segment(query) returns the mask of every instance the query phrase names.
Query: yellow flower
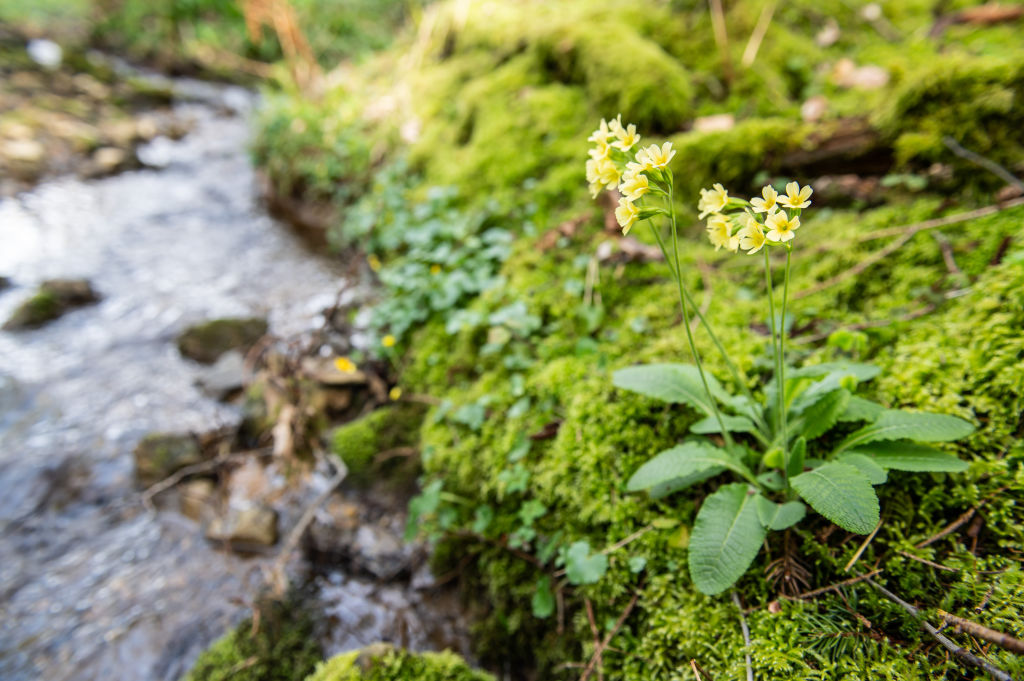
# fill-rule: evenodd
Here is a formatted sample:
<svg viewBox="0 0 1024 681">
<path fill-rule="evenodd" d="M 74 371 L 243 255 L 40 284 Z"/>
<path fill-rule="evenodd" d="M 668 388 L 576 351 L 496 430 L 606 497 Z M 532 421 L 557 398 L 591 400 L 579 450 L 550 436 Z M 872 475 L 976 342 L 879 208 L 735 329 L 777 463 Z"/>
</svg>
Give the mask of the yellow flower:
<svg viewBox="0 0 1024 681">
<path fill-rule="evenodd" d="M 618 206 L 615 211 L 615 215 L 624 235 L 628 234 L 629 231 L 636 222 L 639 216 L 639 210 L 634 203 L 626 198 L 621 198 Z"/>
<path fill-rule="evenodd" d="M 334 360 L 334 365 L 341 373 L 353 373 L 357 370 L 357 366 L 347 357 L 339 357 Z"/>
<path fill-rule="evenodd" d="M 599 166 L 599 162 L 595 159 L 589 159 L 586 163 L 586 172 L 587 180 L 592 197 L 596 199 L 597 197 L 604 185 L 600 182 L 600 178 L 598 170 Z"/>
<path fill-rule="evenodd" d="M 739 238 L 731 234 L 732 225 L 726 216 L 715 214 L 708 220 L 707 229 L 709 239 L 714 246 L 716 251 L 723 247 L 730 251 L 735 252 L 739 247 Z"/>
<path fill-rule="evenodd" d="M 393 348 L 396 344 L 396 339 L 392 334 L 388 334 L 383 337 L 381 342 L 383 347 L 388 348 Z"/>
<path fill-rule="evenodd" d="M 648 146 L 637 153 L 637 161 L 646 167 L 658 169 L 666 167 L 676 153 L 672 148 L 672 142 L 666 142 L 659 148 L 656 144 Z"/>
<path fill-rule="evenodd" d="M 649 181 L 648 177 L 641 173 L 631 173 L 627 171 L 623 181 L 618 190 L 630 201 L 636 201 L 650 190 Z"/>
<path fill-rule="evenodd" d="M 587 141 L 593 142 L 598 144 L 602 143 L 606 143 L 611 134 L 608 123 L 602 118 L 598 129 L 594 131 Z"/>
<path fill-rule="evenodd" d="M 389 393 L 389 397 L 391 401 L 395 401 L 399 400 L 402 394 L 402 390 L 399 386 L 395 386 L 390 389 Z"/>
<path fill-rule="evenodd" d="M 791 240 L 795 237 L 794 231 L 800 227 L 800 220 L 797 215 L 790 219 L 783 211 L 779 211 L 768 216 L 766 220 L 766 225 L 769 229 L 765 236 L 769 241 L 776 242 L 785 242 Z"/>
<path fill-rule="evenodd" d="M 370 254 L 367 258 L 367 262 L 371 270 L 375 272 L 379 272 L 382 266 L 380 259 L 374 254 Z"/>
<path fill-rule="evenodd" d="M 598 161 L 597 172 L 598 181 L 608 189 L 613 189 L 617 187 L 621 179 L 621 173 L 617 166 L 609 159 Z"/>
<path fill-rule="evenodd" d="M 710 214 L 718 214 L 726 207 L 729 201 L 728 193 L 720 183 L 715 183 L 712 189 L 700 189 L 700 198 L 698 203 L 699 219 L 702 219 Z"/>
<path fill-rule="evenodd" d="M 438 264 L 435 264 L 431 265 L 430 270 L 431 275 L 435 275 L 439 274 L 442 270 L 441 266 Z"/>
<path fill-rule="evenodd" d="M 801 188 L 797 182 L 789 182 L 786 187 L 787 196 L 778 199 L 779 203 L 784 206 L 795 209 L 808 207 L 810 204 L 809 198 L 813 192 L 811 186 L 805 186 Z"/>
<path fill-rule="evenodd" d="M 752 198 L 750 202 L 755 212 L 760 213 L 772 213 L 778 210 L 778 194 L 774 188 L 769 185 L 762 188 L 762 198 Z"/>
<path fill-rule="evenodd" d="M 595 147 L 588 152 L 590 157 L 598 161 L 610 158 L 611 152 L 611 145 L 605 140 L 601 140 L 595 144 Z"/>
<path fill-rule="evenodd" d="M 746 250 L 748 254 L 752 254 L 756 253 L 762 249 L 766 242 L 766 238 L 762 227 L 758 221 L 750 215 L 746 215 L 746 225 L 738 232 L 739 242 L 739 248 Z"/>
<path fill-rule="evenodd" d="M 623 151 L 627 151 L 640 141 L 640 136 L 636 134 L 636 128 L 635 124 L 630 124 L 625 127 L 621 123 L 621 116 L 612 121 L 609 128 L 618 140 L 610 145 Z"/>
</svg>

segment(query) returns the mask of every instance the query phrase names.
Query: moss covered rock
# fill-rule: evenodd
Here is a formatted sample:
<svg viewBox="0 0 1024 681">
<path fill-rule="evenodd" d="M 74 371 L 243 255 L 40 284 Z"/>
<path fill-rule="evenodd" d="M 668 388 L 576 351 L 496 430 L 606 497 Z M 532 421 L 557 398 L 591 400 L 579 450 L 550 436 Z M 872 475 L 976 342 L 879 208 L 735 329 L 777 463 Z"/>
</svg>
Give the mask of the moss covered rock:
<svg viewBox="0 0 1024 681">
<path fill-rule="evenodd" d="M 246 351 L 268 332 L 267 320 L 259 318 L 225 318 L 205 322 L 190 327 L 181 333 L 177 340 L 177 346 L 183 356 L 205 364 L 212 364 L 223 354 L 230 350 Z"/>
<path fill-rule="evenodd" d="M 16 330 L 37 328 L 60 317 L 71 309 L 97 302 L 100 298 L 88 281 L 83 279 L 55 279 L 44 281 L 33 295 L 19 306 L 2 327 L 7 330 Z"/>
<path fill-rule="evenodd" d="M 206 458 L 197 438 L 189 434 L 155 433 L 146 436 L 135 446 L 134 454 L 136 477 L 143 486 L 150 486 L 168 477 L 180 469 L 200 463 Z"/>
<path fill-rule="evenodd" d="M 375 460 L 379 454 L 393 453 L 400 448 L 416 447 L 419 442 L 419 432 L 426 410 L 425 405 L 408 402 L 400 402 L 374 411 L 362 418 L 339 427 L 331 433 L 332 449 L 345 463 L 350 473 L 358 479 L 373 469 Z"/>
<path fill-rule="evenodd" d="M 463 659 L 450 651 L 414 653 L 395 648 L 388 644 L 374 644 L 363 649 L 336 656 L 318 665 L 314 673 L 307 677 L 305 681 L 494 681 L 495 677 L 485 672 L 471 668 Z"/>
<path fill-rule="evenodd" d="M 315 667 L 322 657 L 321 649 L 315 638 L 313 622 L 310 616 L 299 604 L 264 601 L 259 604 L 259 619 L 248 618 L 202 653 L 183 681 L 294 681 L 305 678 Z"/>
</svg>

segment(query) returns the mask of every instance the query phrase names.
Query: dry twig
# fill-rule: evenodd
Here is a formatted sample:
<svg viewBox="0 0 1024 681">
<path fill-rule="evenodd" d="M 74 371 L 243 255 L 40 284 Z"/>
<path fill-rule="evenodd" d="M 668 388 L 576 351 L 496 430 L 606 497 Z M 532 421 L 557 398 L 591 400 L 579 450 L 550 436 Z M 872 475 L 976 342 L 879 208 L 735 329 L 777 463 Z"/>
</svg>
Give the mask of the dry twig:
<svg viewBox="0 0 1024 681">
<path fill-rule="evenodd" d="M 746 675 L 747 681 L 753 681 L 754 678 L 750 653 L 751 645 L 749 629 L 744 615 L 742 603 L 734 589 L 731 594 L 732 600 L 739 612 L 741 628 L 745 644 L 745 657 Z"/>
<path fill-rule="evenodd" d="M 792 598 L 799 599 L 810 599 L 831 591 L 836 591 L 845 586 L 849 586 L 869 579 L 882 573 L 883 569 L 875 569 L 868 573 L 833 584 L 810 591 L 798 594 Z"/>
<path fill-rule="evenodd" d="M 950 136 L 944 136 L 943 141 L 944 145 L 951 150 L 954 154 L 971 162 L 991 172 L 1009 184 L 1024 192 L 1024 183 L 1004 167 L 997 163 L 977 153 L 965 148 Z"/>
<path fill-rule="evenodd" d="M 741 63 L 744 68 L 749 68 L 756 60 L 757 54 L 772 20 L 777 4 L 777 0 L 771 0 L 763 7 L 757 23 L 749 39 L 742 56 Z"/>
<path fill-rule="evenodd" d="M 586 681 L 594 671 L 594 667 L 600 659 L 603 652 L 622 626 L 637 603 L 640 593 L 637 591 L 617 620 L 612 630 L 602 640 L 581 676 L 579 681 Z"/>
<path fill-rule="evenodd" d="M 972 635 L 990 642 L 1018 654 L 1024 654 L 1024 641 L 974 622 L 938 609 L 937 614 L 944 619 L 946 623 L 951 625 L 959 631 L 967 632 Z"/>
<path fill-rule="evenodd" d="M 1014 681 L 1008 673 L 986 661 L 979 658 L 972 653 L 961 647 L 942 634 L 939 630 L 923 619 L 919 610 L 914 606 L 900 598 L 890 591 L 868 578 L 867 583 L 902 608 L 917 620 L 921 626 L 937 641 L 957 658 L 967 664 L 984 670 L 999 681 Z"/>
<path fill-rule="evenodd" d="M 859 559 L 869 544 L 876 535 L 882 525 L 882 521 L 881 518 L 874 529 L 867 537 L 844 568 L 844 572 L 848 572 Z"/>
<path fill-rule="evenodd" d="M 896 552 L 903 556 L 911 559 L 939 570 L 954 572 L 958 572 L 958 568 L 952 568 L 918 556 L 916 556 L 908 552 L 900 550 Z"/>
</svg>

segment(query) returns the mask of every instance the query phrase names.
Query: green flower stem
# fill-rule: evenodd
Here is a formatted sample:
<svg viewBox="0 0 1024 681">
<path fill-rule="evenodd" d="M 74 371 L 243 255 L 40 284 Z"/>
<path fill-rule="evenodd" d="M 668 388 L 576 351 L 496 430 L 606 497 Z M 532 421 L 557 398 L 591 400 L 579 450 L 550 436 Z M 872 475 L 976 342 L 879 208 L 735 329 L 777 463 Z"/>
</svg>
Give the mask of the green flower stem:
<svg viewBox="0 0 1024 681">
<path fill-rule="evenodd" d="M 788 454 L 789 450 L 788 419 L 788 407 L 785 394 L 785 347 L 786 321 L 788 294 L 790 276 L 792 247 L 787 243 L 786 248 L 786 264 L 784 278 L 784 286 L 782 306 L 782 320 L 779 339 L 780 369 L 780 390 L 782 406 L 781 420 L 782 426 L 783 470 L 783 477 L 788 490 Z"/>
<path fill-rule="evenodd" d="M 682 287 L 682 294 L 688 305 L 694 310 L 695 314 L 725 362 L 734 382 L 738 385 L 752 405 L 756 405 L 757 403 L 745 380 L 745 376 L 741 377 L 738 369 L 728 354 L 706 317 L 693 300 L 687 288 Z M 673 276 L 679 279 L 682 275 L 677 273 L 662 236 L 655 226 L 653 221 L 649 221 L 652 231 Z M 757 425 L 765 436 L 770 436 L 767 424 L 756 410 L 753 414 Z"/>
<path fill-rule="evenodd" d="M 767 247 L 764 249 L 765 277 L 769 303 L 770 320 L 772 337 L 773 358 L 775 363 L 775 375 L 777 386 L 776 404 L 777 403 L 775 418 L 776 438 L 781 429 L 780 413 L 782 409 L 781 388 L 779 385 L 779 350 L 777 340 L 777 332 L 774 303 L 774 297 L 769 256 Z"/>
<path fill-rule="evenodd" d="M 675 275 L 686 334 L 703 386 L 708 397 L 728 450 L 733 450 L 734 444 L 731 435 L 725 427 L 723 418 L 717 404 L 717 400 L 711 392 L 694 339 L 690 324 L 690 318 L 685 290 L 681 274 L 681 263 L 678 248 L 678 232 L 673 198 L 674 184 L 670 174 L 667 178 L 668 189 L 668 202 L 670 213 L 672 232 L 675 267 Z"/>
</svg>

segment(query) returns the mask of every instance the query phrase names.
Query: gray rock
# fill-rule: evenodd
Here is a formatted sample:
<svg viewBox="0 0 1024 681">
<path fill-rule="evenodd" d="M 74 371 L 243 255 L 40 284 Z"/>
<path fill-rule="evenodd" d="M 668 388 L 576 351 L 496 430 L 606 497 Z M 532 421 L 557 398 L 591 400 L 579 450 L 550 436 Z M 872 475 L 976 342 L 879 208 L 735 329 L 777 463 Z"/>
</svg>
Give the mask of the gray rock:
<svg viewBox="0 0 1024 681">
<path fill-rule="evenodd" d="M 199 522 L 212 510 L 216 494 L 216 487 L 212 480 L 206 479 L 195 479 L 182 484 L 180 488 L 180 506 L 182 514 L 191 519 Z"/>
<path fill-rule="evenodd" d="M 233 350 L 246 351 L 267 333 L 268 327 L 266 320 L 259 318 L 224 318 L 210 321 L 195 325 L 185 330 L 177 339 L 178 348 L 183 356 L 204 364 L 211 364 L 228 351 Z"/>
<path fill-rule="evenodd" d="M 235 548 L 260 547 L 271 546 L 276 543 L 278 516 L 275 510 L 260 504 L 253 504 L 244 506 L 229 506 L 225 513 L 212 520 L 206 531 L 207 538 L 213 541 L 223 541 L 232 544 Z"/>
<path fill-rule="evenodd" d="M 244 387 L 245 367 L 243 354 L 236 350 L 231 350 L 222 355 L 212 366 L 201 370 L 195 382 L 206 395 L 218 400 L 224 400 Z"/>
<path fill-rule="evenodd" d="M 166 478 L 182 468 L 200 463 L 206 458 L 196 438 L 188 434 L 155 433 L 146 436 L 139 442 L 134 451 L 136 477 L 143 486 L 150 486 Z"/>
</svg>

